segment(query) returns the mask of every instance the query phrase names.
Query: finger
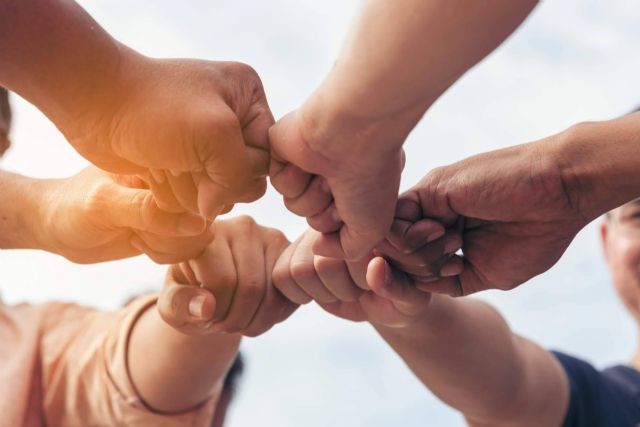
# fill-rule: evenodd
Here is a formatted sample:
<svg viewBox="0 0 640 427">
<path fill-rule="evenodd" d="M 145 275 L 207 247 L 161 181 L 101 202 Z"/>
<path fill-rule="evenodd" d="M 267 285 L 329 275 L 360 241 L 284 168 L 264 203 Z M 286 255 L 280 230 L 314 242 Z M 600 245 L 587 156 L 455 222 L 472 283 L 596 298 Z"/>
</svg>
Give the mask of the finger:
<svg viewBox="0 0 640 427">
<path fill-rule="evenodd" d="M 174 214 L 162 211 L 155 202 L 153 195 L 149 190 L 132 189 L 115 185 L 115 190 L 111 197 L 111 203 L 106 204 L 108 211 L 108 216 L 115 227 L 127 227 L 160 235 L 173 236 L 185 236 L 198 235 L 204 231 L 206 224 L 203 218 L 197 214 L 191 213 Z"/>
<path fill-rule="evenodd" d="M 284 197 L 284 203 L 288 210 L 300 216 L 309 217 L 322 213 L 332 202 L 332 198 L 331 191 L 325 179 L 320 176 L 315 176 L 306 189 L 301 195 L 295 198 Z"/>
<path fill-rule="evenodd" d="M 147 232 L 136 232 L 137 236 L 150 248 L 156 252 L 176 256 L 179 260 L 194 259 L 200 256 L 214 239 L 215 235 L 214 228 L 215 227 L 211 226 L 201 234 L 197 236 L 181 237 L 171 237 L 161 236 Z"/>
<path fill-rule="evenodd" d="M 313 249 L 316 254 L 323 256 L 344 259 L 350 261 L 356 261 L 361 259 L 369 253 L 384 237 L 374 230 L 364 231 L 359 231 L 351 227 L 345 222 L 337 233 L 323 234 L 316 242 Z"/>
<path fill-rule="evenodd" d="M 405 274 L 393 269 L 382 257 L 377 257 L 370 261 L 367 273 L 367 281 L 373 292 L 382 297 L 393 301 L 394 305 L 401 311 L 406 314 L 416 314 L 423 310 L 430 300 L 430 294 L 426 292 L 421 291 L 415 287 L 415 283 Z"/>
<path fill-rule="evenodd" d="M 429 219 L 421 219 L 416 222 L 400 220 L 396 218 L 392 225 L 391 231 L 386 240 L 401 252 L 409 253 L 421 248 L 425 245 L 438 239 L 444 235 L 446 230 L 442 224 L 437 221 Z"/>
<path fill-rule="evenodd" d="M 263 237 L 267 243 L 265 251 L 265 274 L 267 278 L 267 286 L 264 298 L 251 322 L 244 331 L 244 335 L 254 337 L 262 334 L 267 331 L 274 325 L 285 320 L 297 309 L 298 305 L 292 302 L 288 299 L 274 286 L 272 278 L 272 272 L 279 258 L 289 245 L 288 240 L 279 232 L 272 232 L 272 230 L 263 230 Z"/>
<path fill-rule="evenodd" d="M 225 204 L 233 203 L 237 196 L 247 192 L 248 187 L 252 180 L 252 166 L 237 117 L 230 109 L 228 114 L 217 114 L 215 121 L 210 117 L 203 118 L 203 122 L 195 128 L 201 130 L 201 135 L 196 137 L 198 153 L 207 177 L 201 181 L 198 187 L 198 205 L 200 213 L 211 219 L 215 218 Z"/>
<path fill-rule="evenodd" d="M 197 287 L 185 285 L 181 285 L 175 283 L 169 283 L 163 287 L 157 302 L 157 308 L 160 315 L 164 321 L 181 332 L 189 334 L 200 334 L 209 333 L 209 328 L 215 309 L 215 296 L 205 289 Z"/>
<path fill-rule="evenodd" d="M 334 203 L 332 203 L 320 213 L 313 216 L 307 217 L 307 222 L 311 228 L 322 233 L 332 233 L 338 231 L 343 224 L 342 220 L 340 218 Z"/>
<path fill-rule="evenodd" d="M 419 199 L 415 192 L 408 191 L 399 197 L 396 206 L 395 215 L 395 219 L 406 221 L 411 223 L 416 222 L 423 218 L 423 214 Z"/>
<path fill-rule="evenodd" d="M 171 187 L 164 175 L 164 171 L 158 171 L 158 173 L 163 175 L 162 182 L 156 181 L 150 174 L 142 175 L 142 177 L 148 185 L 154 196 L 155 201 L 160 209 L 167 212 L 177 213 L 181 213 L 185 211 L 184 207 L 180 203 L 175 196 Z"/>
<path fill-rule="evenodd" d="M 314 259 L 315 268 L 319 278 L 327 289 L 341 301 L 355 301 L 361 296 L 364 291 L 358 287 L 351 277 L 350 272 L 346 264 L 343 260 L 316 256 Z"/>
<path fill-rule="evenodd" d="M 238 277 L 237 284 L 228 314 L 219 326 L 221 330 L 230 333 L 242 332 L 252 321 L 265 295 L 267 284 L 265 267 L 264 248 L 261 242 L 253 237 L 258 231 L 256 224 L 247 226 L 247 230 L 239 230 L 244 238 L 234 239 L 231 246 L 232 254 Z"/>
<path fill-rule="evenodd" d="M 185 210 L 196 213 L 198 212 L 197 197 L 197 188 L 189 171 L 184 173 L 180 173 L 176 175 L 170 174 L 166 176 L 172 193 L 177 201 L 183 208 Z"/>
<path fill-rule="evenodd" d="M 314 259 L 314 255 L 311 249 L 313 241 L 313 234 L 307 233 L 304 239 L 299 243 L 297 248 L 291 258 L 290 267 L 291 276 L 302 289 L 315 300 L 322 303 L 332 302 L 338 299 L 330 290 L 326 288 L 316 272 Z"/>
<path fill-rule="evenodd" d="M 401 252 L 394 247 L 384 242 L 377 247 L 376 252 L 383 254 L 394 267 L 406 273 L 423 277 L 439 276 L 443 266 L 450 258 L 452 254 L 459 250 L 462 244 L 462 239 L 456 230 L 449 230 L 443 237 L 433 242 L 429 243 L 414 251 L 409 253 Z"/>
<path fill-rule="evenodd" d="M 270 172 L 270 180 L 273 187 L 286 198 L 296 198 L 302 195 L 309 185 L 313 177 L 313 175 L 304 171 L 297 166 L 291 163 L 277 164 L 276 162 L 277 169 L 272 168 Z"/>
<path fill-rule="evenodd" d="M 199 257 L 189 262 L 189 264 L 201 286 L 212 292 L 216 298 L 216 311 L 214 316 L 214 320 L 219 321 L 226 318 L 230 309 L 234 294 L 237 287 L 238 277 L 231 249 L 227 238 L 224 233 L 220 233 Z"/>
<path fill-rule="evenodd" d="M 277 261 L 273 270 L 272 277 L 274 286 L 286 297 L 293 302 L 299 305 L 303 305 L 308 303 L 312 300 L 311 296 L 302 289 L 292 277 L 290 267 L 291 263 L 291 259 L 299 244 L 303 237 L 302 236 L 286 248 Z"/>
<path fill-rule="evenodd" d="M 268 176 L 269 172 L 270 162 L 270 153 L 268 150 L 251 147 L 247 146 L 247 151 L 249 158 L 253 178 L 260 178 Z"/>
</svg>

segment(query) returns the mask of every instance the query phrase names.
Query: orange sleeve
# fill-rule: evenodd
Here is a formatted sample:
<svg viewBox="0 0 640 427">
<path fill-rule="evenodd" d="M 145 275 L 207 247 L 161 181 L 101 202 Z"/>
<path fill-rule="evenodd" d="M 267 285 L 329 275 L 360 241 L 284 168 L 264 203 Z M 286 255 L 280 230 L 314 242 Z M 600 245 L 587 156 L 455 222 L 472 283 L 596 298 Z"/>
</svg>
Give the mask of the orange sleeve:
<svg viewBox="0 0 640 427">
<path fill-rule="evenodd" d="M 139 316 L 147 309 L 155 305 L 156 296 L 138 298 L 122 310 L 115 312 L 104 312 L 69 304 L 49 304 L 42 329 L 41 352 L 42 367 L 43 405 L 46 426 L 152 426 L 156 427 L 185 426 L 209 426 L 212 418 L 217 396 L 191 411 L 178 414 L 161 414 L 153 412 L 143 404 L 131 381 L 127 364 L 127 345 L 132 328 Z"/>
</svg>

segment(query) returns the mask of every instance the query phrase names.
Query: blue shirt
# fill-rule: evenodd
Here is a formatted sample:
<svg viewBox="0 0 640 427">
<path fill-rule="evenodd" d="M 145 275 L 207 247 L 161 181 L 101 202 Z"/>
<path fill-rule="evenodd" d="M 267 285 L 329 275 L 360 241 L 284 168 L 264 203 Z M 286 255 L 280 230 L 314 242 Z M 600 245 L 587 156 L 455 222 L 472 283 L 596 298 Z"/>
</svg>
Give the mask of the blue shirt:
<svg viewBox="0 0 640 427">
<path fill-rule="evenodd" d="M 569 380 L 570 390 L 570 401 L 563 427 L 637 427 L 640 423 L 640 372 L 628 366 L 619 365 L 599 371 L 590 364 L 579 359 L 557 352 L 552 352 L 561 364 Z"/>
</svg>

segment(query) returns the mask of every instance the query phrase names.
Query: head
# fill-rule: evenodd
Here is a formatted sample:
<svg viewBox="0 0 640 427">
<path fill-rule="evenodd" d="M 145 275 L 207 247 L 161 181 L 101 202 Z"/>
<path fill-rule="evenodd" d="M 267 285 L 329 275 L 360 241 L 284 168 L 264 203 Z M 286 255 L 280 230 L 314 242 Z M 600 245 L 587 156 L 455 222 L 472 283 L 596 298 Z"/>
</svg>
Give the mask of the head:
<svg viewBox="0 0 640 427">
<path fill-rule="evenodd" d="M 640 325 L 640 199 L 637 199 L 607 213 L 600 229 L 605 257 L 610 270 L 614 285 L 621 299 L 636 320 Z"/>
<path fill-rule="evenodd" d="M 12 116 L 9 102 L 9 98 L 8 91 L 0 86 L 0 158 L 9 147 L 10 143 L 9 138 L 9 133 L 11 126 L 11 118 Z"/>
</svg>

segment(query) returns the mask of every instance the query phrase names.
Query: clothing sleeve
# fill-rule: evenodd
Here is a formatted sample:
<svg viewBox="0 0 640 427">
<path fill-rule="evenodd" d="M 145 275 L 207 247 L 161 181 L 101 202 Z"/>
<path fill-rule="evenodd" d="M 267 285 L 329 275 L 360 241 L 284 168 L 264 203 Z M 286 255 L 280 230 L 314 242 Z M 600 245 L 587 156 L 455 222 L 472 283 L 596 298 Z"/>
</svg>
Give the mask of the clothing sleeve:
<svg viewBox="0 0 640 427">
<path fill-rule="evenodd" d="M 156 426 L 160 427 L 185 426 L 210 426 L 217 395 L 191 411 L 178 414 L 158 414 L 147 408 L 137 394 L 130 377 L 127 362 L 127 347 L 132 328 L 141 314 L 155 304 L 156 297 L 150 296 L 137 299 L 119 312 L 102 312 L 69 304 L 53 304 L 49 309 L 43 325 L 41 344 L 43 406 L 46 426 Z"/>
<path fill-rule="evenodd" d="M 590 364 L 582 360 L 557 352 L 552 352 L 561 364 L 569 381 L 570 389 L 570 400 L 562 427 L 601 427 L 605 426 L 636 427 L 640 421 L 638 414 L 638 400 L 633 390 L 602 372 L 597 370 Z"/>
</svg>

